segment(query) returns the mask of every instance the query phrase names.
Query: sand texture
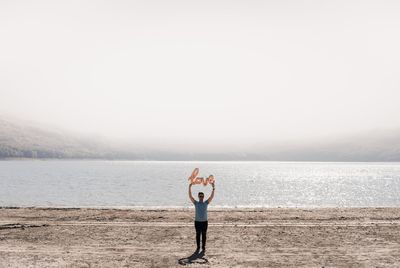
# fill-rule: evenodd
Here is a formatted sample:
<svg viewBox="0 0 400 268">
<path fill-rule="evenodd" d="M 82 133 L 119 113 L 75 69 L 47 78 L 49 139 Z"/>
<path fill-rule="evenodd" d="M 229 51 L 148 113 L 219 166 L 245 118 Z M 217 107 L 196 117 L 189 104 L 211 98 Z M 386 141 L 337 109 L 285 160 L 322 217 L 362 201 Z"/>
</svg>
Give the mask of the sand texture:
<svg viewBox="0 0 400 268">
<path fill-rule="evenodd" d="M 314 209 L 252 209 L 209 210 L 209 221 L 207 250 L 205 254 L 189 259 L 195 248 L 195 232 L 193 224 L 194 211 L 190 209 L 172 210 L 140 210 L 86 209 L 1 208 L 0 213 L 0 267 L 190 267 L 400 267 L 400 208 Z"/>
</svg>

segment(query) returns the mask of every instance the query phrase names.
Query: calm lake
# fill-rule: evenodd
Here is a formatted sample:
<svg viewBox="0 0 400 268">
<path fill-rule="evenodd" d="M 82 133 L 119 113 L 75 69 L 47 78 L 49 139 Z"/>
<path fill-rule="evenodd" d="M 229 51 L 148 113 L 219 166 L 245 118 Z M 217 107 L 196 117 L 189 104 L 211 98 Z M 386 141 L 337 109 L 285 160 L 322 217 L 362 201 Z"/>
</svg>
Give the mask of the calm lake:
<svg viewBox="0 0 400 268">
<path fill-rule="evenodd" d="M 195 167 L 200 167 L 200 176 L 214 175 L 216 179 L 216 194 L 211 207 L 343 207 L 400 206 L 400 163 L 341 163 L 301 162 L 168 162 L 138 161 L 67 161 L 49 160 L 19 161 L 0 161 L 0 206 L 46 206 L 69 207 L 188 207 L 192 206 L 188 198 L 188 178 Z M 212 186 L 195 185 L 192 193 L 197 198 L 197 192 L 202 191 L 208 196 Z"/>
</svg>

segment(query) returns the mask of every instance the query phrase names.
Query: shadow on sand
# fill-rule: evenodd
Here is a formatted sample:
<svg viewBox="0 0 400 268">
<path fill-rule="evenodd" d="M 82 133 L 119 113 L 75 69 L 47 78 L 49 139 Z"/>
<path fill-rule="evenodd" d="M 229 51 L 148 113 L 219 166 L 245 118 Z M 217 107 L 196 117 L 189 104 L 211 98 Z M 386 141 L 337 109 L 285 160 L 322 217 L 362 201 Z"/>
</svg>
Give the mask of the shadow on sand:
<svg viewBox="0 0 400 268">
<path fill-rule="evenodd" d="M 204 252 L 194 252 L 191 256 L 177 260 L 180 265 L 199 264 L 209 264 L 208 259 L 204 258 Z"/>
</svg>

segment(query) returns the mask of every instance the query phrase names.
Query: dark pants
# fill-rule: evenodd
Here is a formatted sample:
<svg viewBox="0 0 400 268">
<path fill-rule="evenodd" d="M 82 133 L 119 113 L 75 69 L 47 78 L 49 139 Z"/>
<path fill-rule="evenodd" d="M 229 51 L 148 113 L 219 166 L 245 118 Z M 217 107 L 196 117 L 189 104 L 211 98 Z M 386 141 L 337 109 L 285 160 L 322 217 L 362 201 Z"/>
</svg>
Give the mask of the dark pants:
<svg viewBox="0 0 400 268">
<path fill-rule="evenodd" d="M 195 221 L 196 237 L 197 248 L 199 249 L 200 247 L 200 236 L 202 236 L 202 249 L 205 249 L 206 243 L 206 234 L 208 225 L 208 221 L 201 222 L 199 221 Z"/>
</svg>

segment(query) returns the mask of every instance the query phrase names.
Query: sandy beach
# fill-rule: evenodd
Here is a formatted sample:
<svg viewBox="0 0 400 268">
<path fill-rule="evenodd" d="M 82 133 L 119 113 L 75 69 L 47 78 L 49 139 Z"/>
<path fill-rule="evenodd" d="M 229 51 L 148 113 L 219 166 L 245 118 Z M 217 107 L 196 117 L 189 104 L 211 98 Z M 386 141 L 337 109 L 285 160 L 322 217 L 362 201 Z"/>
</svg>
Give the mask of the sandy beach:
<svg viewBox="0 0 400 268">
<path fill-rule="evenodd" d="M 1 208 L 0 213 L 0 267 L 180 267 L 188 265 L 192 267 L 379 267 L 400 267 L 400 208 L 314 209 L 210 209 L 207 250 L 205 255 L 189 259 L 195 248 L 193 220 L 194 211 L 190 209 L 152 210 L 84 209 L 22 208 Z"/>
</svg>

